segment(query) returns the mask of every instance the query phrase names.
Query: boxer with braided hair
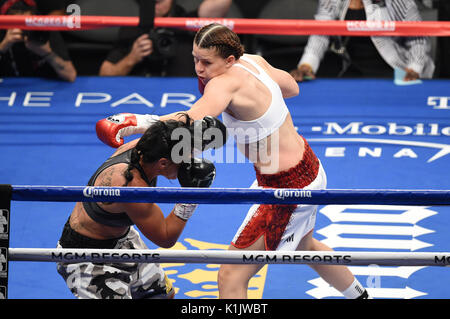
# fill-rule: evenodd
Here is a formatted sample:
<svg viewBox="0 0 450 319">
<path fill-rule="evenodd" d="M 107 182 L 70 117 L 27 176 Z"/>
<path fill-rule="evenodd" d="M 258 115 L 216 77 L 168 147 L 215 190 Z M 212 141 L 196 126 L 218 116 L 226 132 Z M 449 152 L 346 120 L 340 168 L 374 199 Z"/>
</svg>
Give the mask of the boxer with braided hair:
<svg viewBox="0 0 450 319">
<path fill-rule="evenodd" d="M 58 243 L 58 248 L 144 249 L 148 249 L 134 226 L 138 228 L 142 234 L 155 244 L 164 248 L 173 247 L 189 219 L 198 205 L 179 203 L 175 204 L 173 210 L 165 217 L 159 206 L 155 203 L 101 202 L 77 202 L 65 225 Z M 101 165 L 88 181 L 88 186 L 155 187 L 157 176 L 163 176 L 169 179 L 178 179 L 182 187 L 209 187 L 215 176 L 215 167 L 210 161 L 192 158 L 190 151 L 191 140 L 183 141 L 182 135 L 172 134 L 178 129 L 190 130 L 192 124 L 190 117 L 184 114 L 184 119 L 154 122 L 144 133 L 141 138 L 124 144 L 116 150 L 114 154 Z M 57 270 L 65 280 L 70 290 L 77 298 L 102 299 L 123 299 L 166 298 L 173 297 L 174 291 L 162 268 L 158 264 L 150 263 L 91 263 L 87 262 L 74 264 L 58 263 Z M 186 143 L 186 151 L 178 158 L 179 154 L 173 150 L 180 143 Z"/>
<path fill-rule="evenodd" d="M 197 32 L 195 37 L 194 42 L 197 47 L 206 49 L 213 48 L 215 49 L 218 55 L 224 59 L 231 55 L 238 59 L 244 54 L 244 48 L 241 43 L 239 38 L 236 34 L 232 32 L 228 32 L 228 29 L 221 25 L 217 24 L 212 24 L 207 27 L 202 28 Z"/>
<path fill-rule="evenodd" d="M 253 162 L 256 174 L 256 181 L 252 187 L 324 189 L 326 185 L 326 174 L 320 162 L 305 139 L 297 133 L 284 99 L 298 95 L 299 91 L 298 83 L 286 72 L 273 67 L 261 57 L 256 55 L 244 54 L 242 46 L 237 35 L 224 25 L 210 24 L 200 29 L 194 39 L 193 54 L 196 71 L 199 78 L 199 88 L 203 95 L 186 113 L 194 119 L 201 118 L 206 115 L 215 116 L 222 114 L 222 119 L 227 129 L 232 129 L 238 148 Z M 327 246 L 313 238 L 313 232 L 317 205 L 253 205 L 231 243 L 229 250 L 332 250 Z M 246 298 L 249 279 L 258 272 L 262 265 L 225 264 L 220 267 L 218 279 L 219 298 Z M 318 265 L 310 265 L 322 278 L 348 298 L 368 298 L 367 292 L 349 270 L 346 266 Z M 264 160 L 260 153 L 268 154 Z M 161 118 L 166 119 L 174 114 Z"/>
<path fill-rule="evenodd" d="M 289 73 L 273 67 L 263 58 L 256 55 L 244 54 L 243 48 L 237 35 L 225 26 L 213 23 L 200 29 L 195 36 L 192 53 L 202 95 L 186 113 L 195 120 L 222 115 L 223 123 L 235 139 L 238 148 L 254 165 L 256 180 L 252 187 L 267 188 L 325 189 L 327 182 L 325 170 L 306 140 L 297 132 L 284 99 L 299 95 L 299 85 Z M 261 205 L 252 206 L 230 245 L 229 250 L 273 250 L 332 251 L 329 247 L 313 237 L 317 209 L 317 205 Z M 257 264 L 225 264 L 220 267 L 218 279 L 219 298 L 246 298 L 249 280 L 258 272 L 263 265 Z M 310 265 L 322 278 L 347 298 L 368 298 L 367 292 L 345 265 Z M 100 130 L 99 138 L 106 141 L 117 138 L 115 134 L 108 134 Z M 159 117 L 163 120 L 179 118 L 178 112 Z"/>
<path fill-rule="evenodd" d="M 188 129 L 190 125 L 186 125 L 185 122 L 179 121 L 170 121 L 166 122 L 158 121 L 148 128 L 147 133 L 140 138 L 135 147 L 130 150 L 130 161 L 124 175 L 126 179 L 125 187 L 133 178 L 132 170 L 140 166 L 139 162 L 141 159 L 145 162 L 151 163 L 161 158 L 171 158 L 170 152 L 176 143 L 181 142 L 179 139 L 175 140 L 171 139 L 171 134 L 175 129 L 183 127 Z M 186 115 L 186 122 L 190 124 L 190 119 Z M 148 184 L 152 184 L 149 181 Z"/>
</svg>

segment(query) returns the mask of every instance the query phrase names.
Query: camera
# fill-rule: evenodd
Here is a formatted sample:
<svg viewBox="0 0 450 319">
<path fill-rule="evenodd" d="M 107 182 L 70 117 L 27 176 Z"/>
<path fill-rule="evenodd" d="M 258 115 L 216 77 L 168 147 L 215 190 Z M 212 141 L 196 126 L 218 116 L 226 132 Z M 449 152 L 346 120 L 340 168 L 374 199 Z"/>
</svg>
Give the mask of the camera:
<svg viewBox="0 0 450 319">
<path fill-rule="evenodd" d="M 156 59 L 164 59 L 174 57 L 176 54 L 176 43 L 175 32 L 172 30 L 160 28 L 150 30 L 149 35 L 150 40 L 152 40 L 153 44 L 153 54 L 150 56 Z"/>
</svg>

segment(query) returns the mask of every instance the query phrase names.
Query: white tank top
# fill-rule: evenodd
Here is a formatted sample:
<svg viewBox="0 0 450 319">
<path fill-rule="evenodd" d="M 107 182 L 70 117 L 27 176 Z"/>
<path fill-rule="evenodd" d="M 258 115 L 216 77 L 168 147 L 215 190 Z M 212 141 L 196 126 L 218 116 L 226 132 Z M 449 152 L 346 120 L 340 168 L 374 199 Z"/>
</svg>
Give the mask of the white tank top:
<svg viewBox="0 0 450 319">
<path fill-rule="evenodd" d="M 281 90 L 278 84 L 270 78 L 270 76 L 254 61 L 250 58 L 243 56 L 239 59 L 246 61 L 256 68 L 259 73 L 259 75 L 238 62 L 233 65 L 242 68 L 250 73 L 263 83 L 270 91 L 272 97 L 270 106 L 264 114 L 257 119 L 248 121 L 242 121 L 235 118 L 231 115 L 225 112 L 222 113 L 222 118 L 224 123 L 234 137 L 236 141 L 241 144 L 247 144 L 256 142 L 270 135 L 278 129 L 284 122 L 289 112 L 284 100 Z"/>
</svg>

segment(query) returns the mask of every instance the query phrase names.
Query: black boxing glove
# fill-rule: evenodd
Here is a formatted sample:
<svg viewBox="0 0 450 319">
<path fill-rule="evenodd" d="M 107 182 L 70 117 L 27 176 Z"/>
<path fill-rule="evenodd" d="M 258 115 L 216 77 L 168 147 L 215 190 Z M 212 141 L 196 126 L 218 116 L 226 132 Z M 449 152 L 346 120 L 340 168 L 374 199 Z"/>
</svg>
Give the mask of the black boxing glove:
<svg viewBox="0 0 450 319">
<path fill-rule="evenodd" d="M 178 174 L 178 178 L 179 182 L 182 187 L 209 187 L 212 183 L 215 177 L 216 172 L 214 164 L 210 160 L 196 158 L 192 158 L 190 162 L 186 163 L 181 163 L 179 167 Z"/>
<path fill-rule="evenodd" d="M 190 162 L 186 163 L 181 163 L 179 167 L 178 174 L 178 179 L 181 186 L 186 187 L 209 187 L 212 183 L 215 177 L 215 172 L 216 172 L 214 164 L 212 162 L 205 159 L 192 158 Z M 186 222 L 193 214 L 198 205 L 196 204 L 188 204 L 178 203 L 174 206 L 173 213 L 180 218 Z"/>
<path fill-rule="evenodd" d="M 210 116 L 206 116 L 201 120 L 197 120 L 192 123 L 191 127 L 193 139 L 193 147 L 203 151 L 212 148 L 217 149 L 223 146 L 226 142 L 228 137 L 227 132 L 226 126 L 218 119 L 214 117 Z"/>
</svg>

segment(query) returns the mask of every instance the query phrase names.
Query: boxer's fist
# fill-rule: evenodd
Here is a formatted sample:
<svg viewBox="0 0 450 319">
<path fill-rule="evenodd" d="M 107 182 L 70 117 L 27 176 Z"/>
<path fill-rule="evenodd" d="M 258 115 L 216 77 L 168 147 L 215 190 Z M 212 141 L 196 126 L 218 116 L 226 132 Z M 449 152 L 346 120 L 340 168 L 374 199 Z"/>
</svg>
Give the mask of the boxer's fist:
<svg viewBox="0 0 450 319">
<path fill-rule="evenodd" d="M 99 139 L 106 144 L 112 147 L 116 148 L 122 145 L 124 142 L 121 132 L 122 129 L 131 126 L 137 126 L 137 120 L 134 114 L 128 113 L 120 113 L 101 120 L 96 123 L 96 132 Z"/>
<path fill-rule="evenodd" d="M 178 178 L 179 182 L 182 187 L 209 187 L 212 183 L 215 177 L 216 172 L 214 164 L 210 161 L 205 159 L 192 158 L 190 162 L 186 163 L 181 163 L 178 172 Z"/>
<path fill-rule="evenodd" d="M 158 115 L 141 115 L 129 113 L 120 113 L 101 120 L 96 123 L 96 132 L 99 139 L 106 144 L 112 147 L 116 148 L 123 145 L 124 141 L 123 137 L 129 136 L 135 134 L 143 134 L 147 128 L 151 126 L 155 122 L 160 119 Z"/>
<path fill-rule="evenodd" d="M 227 132 L 226 126 L 218 119 L 214 117 L 210 116 L 206 116 L 201 120 L 194 121 L 191 127 L 193 131 L 194 143 L 193 141 L 194 148 L 200 149 L 203 151 L 212 148 L 217 149 L 223 146 L 226 142 L 228 137 Z"/>
</svg>

